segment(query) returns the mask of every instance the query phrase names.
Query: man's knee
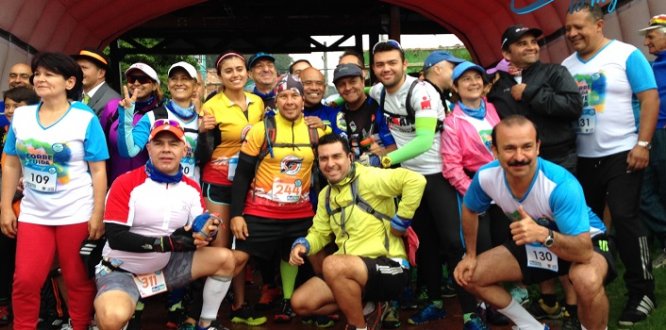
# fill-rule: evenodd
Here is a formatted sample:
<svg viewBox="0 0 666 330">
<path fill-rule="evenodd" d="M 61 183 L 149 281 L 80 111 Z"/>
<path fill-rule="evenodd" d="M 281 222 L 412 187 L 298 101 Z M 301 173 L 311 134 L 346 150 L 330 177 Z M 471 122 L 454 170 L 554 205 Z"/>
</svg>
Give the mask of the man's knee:
<svg viewBox="0 0 666 330">
<path fill-rule="evenodd" d="M 94 302 L 97 323 L 101 330 L 110 330 L 121 329 L 130 319 L 134 311 L 134 306 L 135 304 L 129 296 L 129 295 L 119 292 L 106 292 L 99 296 Z"/>
<path fill-rule="evenodd" d="M 573 265 L 569 272 L 569 278 L 573 286 L 579 300 L 589 300 L 596 296 L 603 287 L 603 281 L 604 277 L 598 268 L 591 265 Z"/>
<path fill-rule="evenodd" d="M 323 261 L 322 266 L 322 271 L 325 278 L 335 278 L 349 271 L 350 269 L 349 265 L 345 261 L 346 258 L 334 255 L 326 257 Z"/>
<path fill-rule="evenodd" d="M 216 248 L 216 259 L 219 265 L 218 269 L 215 273 L 215 275 L 226 276 L 231 276 L 234 272 L 236 265 L 236 260 L 231 250 L 224 248 Z"/>
<path fill-rule="evenodd" d="M 295 313 L 299 315 L 310 315 L 314 309 L 314 307 L 311 302 L 313 301 L 308 298 L 309 294 L 306 290 L 299 288 L 294 292 L 290 301 L 291 302 L 291 306 Z"/>
</svg>

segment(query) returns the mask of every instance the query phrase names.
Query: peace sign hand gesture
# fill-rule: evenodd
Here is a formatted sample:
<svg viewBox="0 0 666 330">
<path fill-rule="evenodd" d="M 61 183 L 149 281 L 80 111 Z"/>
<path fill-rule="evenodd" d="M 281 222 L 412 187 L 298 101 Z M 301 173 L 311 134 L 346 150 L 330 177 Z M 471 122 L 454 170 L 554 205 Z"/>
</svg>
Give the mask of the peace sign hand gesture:
<svg viewBox="0 0 666 330">
<path fill-rule="evenodd" d="M 127 86 L 123 86 L 124 95 L 124 99 L 120 101 L 120 107 L 121 105 L 124 109 L 128 109 L 133 108 L 135 103 L 136 103 L 138 93 L 134 93 L 130 97 L 129 92 Z"/>
</svg>

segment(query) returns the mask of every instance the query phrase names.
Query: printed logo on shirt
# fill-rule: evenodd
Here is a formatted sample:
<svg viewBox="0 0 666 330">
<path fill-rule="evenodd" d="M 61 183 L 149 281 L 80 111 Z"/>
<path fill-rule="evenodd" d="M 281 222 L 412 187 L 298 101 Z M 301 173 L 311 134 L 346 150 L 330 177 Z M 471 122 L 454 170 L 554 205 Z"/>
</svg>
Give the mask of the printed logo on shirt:
<svg viewBox="0 0 666 330">
<path fill-rule="evenodd" d="M 430 110 L 431 108 L 431 102 L 429 97 L 427 96 L 423 96 L 423 98 L 420 104 L 422 110 Z"/>
<path fill-rule="evenodd" d="M 297 157 L 292 155 L 290 155 L 283 158 L 280 165 L 280 172 L 289 175 L 296 175 L 300 170 L 302 166 L 303 159 Z"/>
<path fill-rule="evenodd" d="M 597 113 L 603 113 L 605 109 L 605 105 L 607 82 L 606 76 L 603 71 L 590 74 L 577 74 L 573 76 L 578 86 L 579 91 L 583 99 L 583 106 L 586 107 L 594 108 Z"/>
</svg>

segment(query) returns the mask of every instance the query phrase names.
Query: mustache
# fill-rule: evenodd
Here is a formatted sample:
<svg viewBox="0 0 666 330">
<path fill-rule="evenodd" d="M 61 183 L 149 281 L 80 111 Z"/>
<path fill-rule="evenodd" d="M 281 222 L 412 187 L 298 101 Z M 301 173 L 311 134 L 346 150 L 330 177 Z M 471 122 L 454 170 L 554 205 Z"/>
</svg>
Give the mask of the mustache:
<svg viewBox="0 0 666 330">
<path fill-rule="evenodd" d="M 510 166 L 524 166 L 529 165 L 531 164 L 531 160 L 525 160 L 523 161 L 516 161 L 508 162 L 507 165 Z"/>
</svg>

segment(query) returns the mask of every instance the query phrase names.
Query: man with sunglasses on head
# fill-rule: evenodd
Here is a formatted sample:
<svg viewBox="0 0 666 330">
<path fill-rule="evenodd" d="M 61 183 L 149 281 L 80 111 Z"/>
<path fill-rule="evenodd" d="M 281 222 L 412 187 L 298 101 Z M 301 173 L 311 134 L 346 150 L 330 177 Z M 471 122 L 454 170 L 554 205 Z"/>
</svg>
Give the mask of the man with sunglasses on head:
<svg viewBox="0 0 666 330">
<path fill-rule="evenodd" d="M 418 265 L 428 292 L 428 302 L 425 307 L 408 319 L 408 323 L 418 325 L 441 319 L 447 315 L 443 307 L 441 284 L 442 271 L 440 251 L 445 251 L 446 262 L 452 270 L 461 259 L 464 252 L 458 210 L 457 192 L 442 175 L 442 159 L 440 155 L 440 138 L 445 112 L 439 93 L 432 85 L 406 74 L 407 64 L 404 51 L 396 40 L 379 41 L 373 48 L 373 72 L 381 83 L 371 87 L 370 96 L 379 102 L 390 131 L 396 142 L 398 148 L 381 158 L 381 164 L 385 169 L 396 164 L 424 175 L 427 182 L 422 201 L 414 216 L 414 229 L 419 236 L 421 244 L 417 253 Z M 466 329 L 486 328 L 484 323 L 475 315 L 477 299 L 456 285 L 457 294 L 463 311 Z"/>
<path fill-rule="evenodd" d="M 118 330 L 124 327 L 133 315 L 138 299 L 184 286 L 195 279 L 207 276 L 203 296 L 204 303 L 196 330 L 214 330 L 225 329 L 211 324 L 217 317 L 220 305 L 229 288 L 235 265 L 235 260 L 230 249 L 207 246 L 217 233 L 220 220 L 204 212 L 204 203 L 198 183 L 183 174 L 181 160 L 186 155 L 188 148 L 184 130 L 177 121 L 165 119 L 156 120 L 150 132 L 147 148 L 150 159 L 144 167 L 138 168 L 119 176 L 112 185 L 107 197 L 104 219 L 107 241 L 102 254 L 104 259 L 95 267 L 95 276 L 98 292 L 94 302 L 99 329 Z"/>
</svg>

